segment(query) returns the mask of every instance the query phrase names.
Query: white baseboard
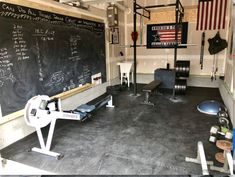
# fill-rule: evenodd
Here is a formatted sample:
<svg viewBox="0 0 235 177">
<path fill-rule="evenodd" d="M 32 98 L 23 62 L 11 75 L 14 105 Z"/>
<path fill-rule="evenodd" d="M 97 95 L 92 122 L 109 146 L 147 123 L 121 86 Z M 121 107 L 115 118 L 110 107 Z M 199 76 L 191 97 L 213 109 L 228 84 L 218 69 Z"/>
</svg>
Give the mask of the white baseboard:
<svg viewBox="0 0 235 177">
<path fill-rule="evenodd" d="M 215 80 L 211 81 L 211 80 L 210 76 L 202 76 L 190 75 L 190 76 L 187 80 L 187 84 L 188 86 L 199 87 L 205 87 L 214 88 L 218 88 L 219 86 L 220 79 L 218 78 Z"/>
<path fill-rule="evenodd" d="M 218 88 L 219 86 L 219 82 L 220 80 L 218 79 L 213 81 L 213 82 L 211 81 L 210 76 L 200 76 L 190 75 L 190 76 L 187 80 L 187 84 L 188 86 L 197 87 L 201 87 Z M 140 73 L 142 74 L 137 74 L 137 83 L 146 84 L 154 80 L 154 74 L 144 74 Z"/>
</svg>

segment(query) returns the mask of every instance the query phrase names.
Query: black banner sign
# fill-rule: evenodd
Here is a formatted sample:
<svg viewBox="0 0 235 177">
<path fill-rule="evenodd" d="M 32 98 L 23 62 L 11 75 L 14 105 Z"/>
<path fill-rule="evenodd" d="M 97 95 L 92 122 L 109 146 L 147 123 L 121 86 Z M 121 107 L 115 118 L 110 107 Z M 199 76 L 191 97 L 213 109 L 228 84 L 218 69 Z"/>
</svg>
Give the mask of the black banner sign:
<svg viewBox="0 0 235 177">
<path fill-rule="evenodd" d="M 153 24 L 147 25 L 147 48 L 174 48 L 176 43 L 175 38 L 175 32 L 176 32 L 174 23 L 170 23 L 166 24 Z M 181 24 L 183 25 L 179 25 L 178 37 L 178 41 L 179 48 L 185 48 L 188 46 L 180 44 L 187 44 L 188 25 L 187 21 Z"/>
</svg>

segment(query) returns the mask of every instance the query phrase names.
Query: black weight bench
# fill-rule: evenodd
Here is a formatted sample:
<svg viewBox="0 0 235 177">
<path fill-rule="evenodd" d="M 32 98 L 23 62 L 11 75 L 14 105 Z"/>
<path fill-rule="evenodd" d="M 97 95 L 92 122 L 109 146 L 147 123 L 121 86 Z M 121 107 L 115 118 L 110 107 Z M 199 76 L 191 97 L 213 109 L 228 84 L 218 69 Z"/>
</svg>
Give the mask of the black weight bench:
<svg viewBox="0 0 235 177">
<path fill-rule="evenodd" d="M 145 92 L 145 99 L 143 103 L 144 104 L 150 105 L 154 106 L 154 103 L 150 102 L 149 99 L 150 93 L 151 93 L 157 90 L 157 89 L 161 83 L 161 81 L 157 80 L 155 80 L 146 85 L 142 88 L 142 91 Z"/>
</svg>

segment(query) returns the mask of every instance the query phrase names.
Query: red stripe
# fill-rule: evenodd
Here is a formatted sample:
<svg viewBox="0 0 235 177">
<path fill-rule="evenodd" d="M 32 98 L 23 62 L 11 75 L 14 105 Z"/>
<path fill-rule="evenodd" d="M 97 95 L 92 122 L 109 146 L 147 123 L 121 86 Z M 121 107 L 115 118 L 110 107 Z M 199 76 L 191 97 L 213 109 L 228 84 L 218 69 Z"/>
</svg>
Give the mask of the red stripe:
<svg viewBox="0 0 235 177">
<path fill-rule="evenodd" d="M 159 34 L 175 34 L 175 31 L 167 31 L 161 32 L 163 31 L 159 31 Z"/>
<path fill-rule="evenodd" d="M 161 34 L 159 35 L 161 36 L 175 36 L 175 33 L 163 33 Z M 179 34 L 178 35 L 178 36 L 182 34 L 181 33 Z"/>
<path fill-rule="evenodd" d="M 169 33 L 165 33 L 167 32 L 163 33 L 159 33 L 159 35 L 174 35 L 176 34 L 171 32 Z M 181 33 L 177 33 L 180 35 L 181 35 Z"/>
<path fill-rule="evenodd" d="M 175 37 L 175 35 L 164 35 L 159 37 L 162 38 L 163 37 L 164 38 L 171 37 Z M 178 37 L 181 37 L 181 35 L 178 35 Z"/>
<path fill-rule="evenodd" d="M 175 42 L 175 39 L 170 39 L 168 40 L 159 40 L 162 42 Z M 181 42 L 181 40 L 178 40 L 178 42 Z"/>
<path fill-rule="evenodd" d="M 201 19 L 201 23 L 200 30 L 203 30 L 203 26 L 204 16 L 204 1 L 200 2 L 202 3 L 202 10 Z"/>
<path fill-rule="evenodd" d="M 172 38 L 168 38 L 166 39 L 160 39 L 160 41 L 166 41 L 164 42 L 169 41 L 174 41 L 176 40 Z M 177 40 L 180 41 L 182 40 Z"/>
<path fill-rule="evenodd" d="M 160 33 L 170 33 L 175 34 L 176 31 L 157 31 Z M 182 31 L 179 31 L 180 34 Z"/>
<path fill-rule="evenodd" d="M 223 7 L 223 0 L 220 0 L 220 7 L 219 16 L 219 20 L 218 29 L 222 28 L 221 27 L 222 11 Z"/>
<path fill-rule="evenodd" d="M 166 36 L 167 35 L 163 36 L 160 36 L 160 38 L 172 38 L 176 36 L 172 35 Z M 181 35 L 178 35 L 178 37 L 181 37 Z"/>
<path fill-rule="evenodd" d="M 160 35 L 160 39 L 162 37 L 175 37 L 175 34 L 171 34 L 171 35 L 166 34 L 164 35 Z M 181 37 L 181 34 L 178 34 L 178 37 Z"/>
<path fill-rule="evenodd" d="M 199 21 L 200 13 L 200 9 L 201 3 L 200 5 L 200 0 L 198 0 L 198 8 L 197 19 L 197 23 L 196 30 L 200 29 L 199 28 Z"/>
<path fill-rule="evenodd" d="M 209 1 L 207 1 L 206 4 L 206 11 L 205 24 L 205 30 L 207 30 L 208 22 L 208 17 L 209 5 Z"/>
<path fill-rule="evenodd" d="M 168 30 L 158 30 L 158 32 L 175 32 L 175 29 L 170 29 Z"/>
<path fill-rule="evenodd" d="M 224 12 L 223 21 L 223 29 L 225 29 L 225 22 L 226 16 L 227 4 L 227 0 L 225 0 Z"/>
<path fill-rule="evenodd" d="M 210 17 L 209 30 L 211 30 L 212 26 L 212 21 L 214 9 L 213 5 L 215 4 L 213 2 L 214 0 L 211 1 L 211 5 L 210 8 L 211 6 L 210 10 L 211 14 L 210 12 Z"/>
<path fill-rule="evenodd" d="M 217 21 L 217 16 L 218 4 L 218 0 L 214 0 L 216 1 L 215 5 L 215 9 L 214 20 L 214 31 L 216 29 Z"/>
</svg>

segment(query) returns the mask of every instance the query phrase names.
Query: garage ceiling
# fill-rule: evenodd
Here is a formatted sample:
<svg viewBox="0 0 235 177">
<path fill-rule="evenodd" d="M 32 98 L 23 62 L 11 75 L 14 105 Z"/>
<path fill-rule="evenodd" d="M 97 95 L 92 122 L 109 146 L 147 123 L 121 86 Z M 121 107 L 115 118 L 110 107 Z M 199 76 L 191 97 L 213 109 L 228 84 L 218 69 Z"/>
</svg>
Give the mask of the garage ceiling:
<svg viewBox="0 0 235 177">
<path fill-rule="evenodd" d="M 114 3 L 119 1 L 123 1 L 121 0 L 59 0 L 59 2 L 64 3 L 71 3 L 84 4 L 88 5 L 99 4 L 110 3 Z"/>
</svg>

